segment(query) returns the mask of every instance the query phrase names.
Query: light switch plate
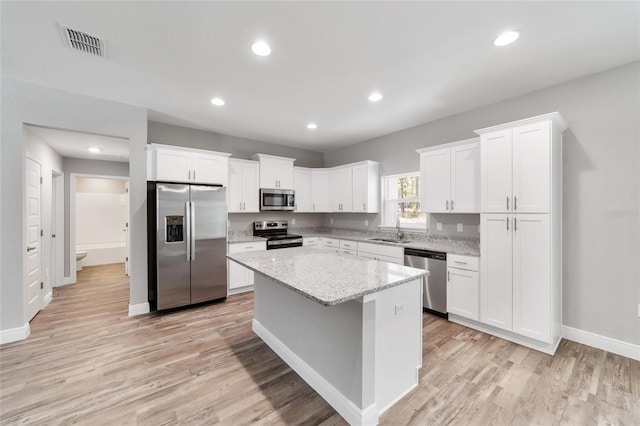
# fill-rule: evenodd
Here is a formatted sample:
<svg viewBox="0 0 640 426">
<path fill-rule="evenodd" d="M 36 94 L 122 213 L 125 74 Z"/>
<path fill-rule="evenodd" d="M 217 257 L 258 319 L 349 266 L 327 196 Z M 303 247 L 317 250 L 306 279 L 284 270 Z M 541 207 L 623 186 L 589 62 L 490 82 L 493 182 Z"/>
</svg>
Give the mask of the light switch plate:
<svg viewBox="0 0 640 426">
<path fill-rule="evenodd" d="M 292 218 L 292 222 L 291 220 L 293 226 L 294 224 L 295 226 L 295 218 Z"/>
<path fill-rule="evenodd" d="M 334 222 L 333 218 L 330 218 L 330 224 L 333 224 Z"/>
<path fill-rule="evenodd" d="M 442 223 L 438 222 L 437 223 L 437 231 L 442 231 Z"/>
<path fill-rule="evenodd" d="M 369 226 L 369 222 L 366 218 L 364 221 L 364 225 L 367 226 Z"/>
<path fill-rule="evenodd" d="M 395 315 L 400 315 L 404 313 L 405 309 L 405 303 L 395 304 Z"/>
<path fill-rule="evenodd" d="M 463 230 L 463 225 L 462 223 L 458 223 L 457 226 L 457 230 L 458 232 L 462 232 Z"/>
</svg>

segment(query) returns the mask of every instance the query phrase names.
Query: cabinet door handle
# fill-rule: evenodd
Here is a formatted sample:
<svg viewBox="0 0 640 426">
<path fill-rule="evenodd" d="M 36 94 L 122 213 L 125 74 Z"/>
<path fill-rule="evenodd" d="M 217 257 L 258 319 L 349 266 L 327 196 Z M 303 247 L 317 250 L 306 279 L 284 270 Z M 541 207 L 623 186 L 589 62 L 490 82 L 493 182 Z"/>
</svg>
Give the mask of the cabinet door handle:
<svg viewBox="0 0 640 426">
<path fill-rule="evenodd" d="M 514 217 L 514 231 L 517 231 L 517 219 L 518 218 Z M 514 208 L 515 210 L 515 207 Z"/>
<path fill-rule="evenodd" d="M 449 210 L 449 200 L 446 200 L 446 210 Z"/>
<path fill-rule="evenodd" d="M 455 209 L 454 208 L 454 200 L 451 200 L 451 210 Z"/>
<path fill-rule="evenodd" d="M 33 251 L 31 250 L 36 250 L 37 247 L 33 246 L 28 246 L 26 250 L 28 252 Z"/>
<path fill-rule="evenodd" d="M 514 202 L 513 200 L 514 206 L 514 211 L 517 210 L 517 196 L 514 196 Z"/>
<path fill-rule="evenodd" d="M 454 263 L 459 264 L 467 265 L 467 262 L 457 261 L 458 260 L 454 261 Z"/>
<path fill-rule="evenodd" d="M 506 220 L 506 229 L 509 230 L 509 217 L 507 217 Z"/>
<path fill-rule="evenodd" d="M 188 179 L 190 182 L 191 178 L 191 170 L 188 170 Z"/>
<path fill-rule="evenodd" d="M 363 210 L 366 211 L 367 210 L 366 207 L 366 203 L 363 203 Z"/>
<path fill-rule="evenodd" d="M 315 204 L 312 204 L 312 210 L 315 211 Z"/>
<path fill-rule="evenodd" d="M 447 281 L 450 281 L 450 271 L 447 271 Z"/>
<path fill-rule="evenodd" d="M 507 196 L 506 199 L 506 210 L 509 210 L 509 196 Z"/>
<path fill-rule="evenodd" d="M 196 180 L 196 172 L 194 169 L 193 174 L 193 180 Z"/>
</svg>

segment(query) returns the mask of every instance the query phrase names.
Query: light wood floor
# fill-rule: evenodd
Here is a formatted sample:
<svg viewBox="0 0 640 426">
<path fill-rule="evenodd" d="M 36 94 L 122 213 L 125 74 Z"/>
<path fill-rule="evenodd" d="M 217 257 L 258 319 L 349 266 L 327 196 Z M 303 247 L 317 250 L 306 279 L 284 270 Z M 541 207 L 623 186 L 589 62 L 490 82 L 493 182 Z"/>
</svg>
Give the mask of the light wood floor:
<svg viewBox="0 0 640 426">
<path fill-rule="evenodd" d="M 154 425 L 177 424 L 274 424 L 345 425 L 339 415 L 251 332 L 252 293 L 229 297 L 225 302 L 159 315 L 153 314 L 127 318 L 129 291 L 122 264 L 98 267 L 88 267 L 78 274 L 78 284 L 54 289 L 54 300 L 32 320 L 30 338 L 0 347 L 0 423 L 5 424 L 133 424 Z M 467 425 L 534 424 L 601 425 L 640 425 L 640 362 L 563 340 L 555 358 L 425 314 L 423 333 L 423 362 L 419 387 L 381 417 L 382 425 Z"/>
</svg>

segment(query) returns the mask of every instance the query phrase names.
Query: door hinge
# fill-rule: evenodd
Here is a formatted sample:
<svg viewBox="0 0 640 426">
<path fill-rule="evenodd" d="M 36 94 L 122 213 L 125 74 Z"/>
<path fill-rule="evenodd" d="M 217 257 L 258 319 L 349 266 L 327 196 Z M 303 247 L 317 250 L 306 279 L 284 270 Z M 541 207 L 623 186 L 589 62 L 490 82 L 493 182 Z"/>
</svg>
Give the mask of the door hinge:
<svg viewBox="0 0 640 426">
<path fill-rule="evenodd" d="M 129 259 L 127 256 L 125 259 L 128 263 Z"/>
<path fill-rule="evenodd" d="M 127 221 L 126 225 L 127 229 L 129 227 L 129 223 Z"/>
<path fill-rule="evenodd" d="M 40 236 L 43 237 L 43 229 L 41 229 L 40 232 Z"/>
<path fill-rule="evenodd" d="M 40 184 L 43 184 L 43 179 L 44 178 L 40 177 Z"/>
<path fill-rule="evenodd" d="M 42 281 L 40 284 L 40 289 L 43 289 L 44 288 L 44 284 Z"/>
</svg>

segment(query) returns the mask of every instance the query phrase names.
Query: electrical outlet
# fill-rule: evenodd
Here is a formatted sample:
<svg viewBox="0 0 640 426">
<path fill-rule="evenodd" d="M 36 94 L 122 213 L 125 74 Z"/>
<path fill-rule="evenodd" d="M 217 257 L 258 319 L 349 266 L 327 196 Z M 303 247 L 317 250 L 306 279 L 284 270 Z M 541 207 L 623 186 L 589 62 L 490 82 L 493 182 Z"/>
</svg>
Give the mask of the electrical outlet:
<svg viewBox="0 0 640 426">
<path fill-rule="evenodd" d="M 330 218 L 330 224 L 333 224 L 334 222 L 333 218 Z"/>
<path fill-rule="evenodd" d="M 403 314 L 405 310 L 405 303 L 395 304 L 395 316 Z"/>
<path fill-rule="evenodd" d="M 369 226 L 369 222 L 366 218 L 364 221 L 364 225 L 367 226 Z"/>
<path fill-rule="evenodd" d="M 437 223 L 437 231 L 442 231 L 442 223 L 438 222 Z"/>
<path fill-rule="evenodd" d="M 463 225 L 462 223 L 458 223 L 457 226 L 457 232 L 462 232 L 463 230 Z"/>
<path fill-rule="evenodd" d="M 292 218 L 292 222 L 291 220 L 293 226 L 294 224 L 295 226 L 295 218 Z"/>
</svg>

